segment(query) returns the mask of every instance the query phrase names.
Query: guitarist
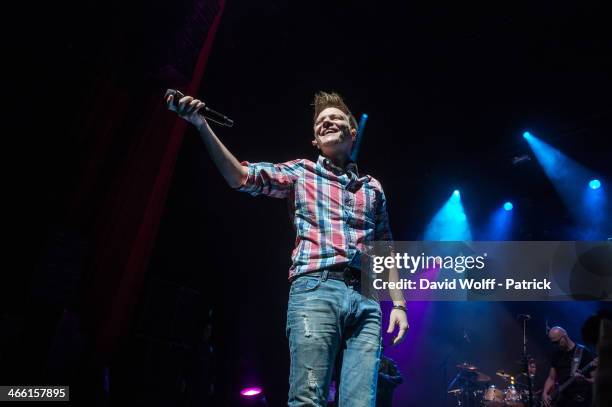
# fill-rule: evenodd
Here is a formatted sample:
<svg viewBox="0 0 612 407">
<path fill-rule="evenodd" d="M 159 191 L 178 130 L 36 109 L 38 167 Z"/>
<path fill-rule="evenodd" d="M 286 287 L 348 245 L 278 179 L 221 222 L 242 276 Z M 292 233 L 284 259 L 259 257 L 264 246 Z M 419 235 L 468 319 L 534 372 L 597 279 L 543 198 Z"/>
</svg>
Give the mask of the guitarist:
<svg viewBox="0 0 612 407">
<path fill-rule="evenodd" d="M 563 328 L 557 326 L 550 329 L 548 336 L 550 341 L 556 349 L 551 358 L 551 367 L 543 389 L 543 402 L 544 406 L 567 407 L 589 407 L 591 404 L 595 371 L 578 372 L 584 367 L 593 361 L 594 355 L 583 346 L 574 342 Z M 557 384 L 564 387 L 560 394 L 555 395 L 555 388 Z M 572 382 L 567 387 L 563 386 L 568 380 Z"/>
</svg>

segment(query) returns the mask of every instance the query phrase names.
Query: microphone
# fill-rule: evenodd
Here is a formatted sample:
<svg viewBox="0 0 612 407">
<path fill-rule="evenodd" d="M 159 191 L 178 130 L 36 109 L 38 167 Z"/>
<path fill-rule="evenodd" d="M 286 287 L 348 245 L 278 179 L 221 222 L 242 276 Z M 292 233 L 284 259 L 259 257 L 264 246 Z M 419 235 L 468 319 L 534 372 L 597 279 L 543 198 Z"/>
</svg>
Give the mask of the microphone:
<svg viewBox="0 0 612 407">
<path fill-rule="evenodd" d="M 519 319 L 531 320 L 529 319 L 531 319 L 531 315 L 527 314 L 520 314 L 516 317 Z"/>
<path fill-rule="evenodd" d="M 205 106 L 199 110 L 198 113 L 203 116 L 207 119 L 222 126 L 229 127 L 233 127 L 234 121 L 225 115 L 206 106 Z M 186 95 L 177 90 L 171 89 L 167 89 L 165 95 L 164 99 L 168 99 L 168 96 L 172 95 L 175 106 L 178 106 L 178 101 Z"/>
<path fill-rule="evenodd" d="M 469 336 L 466 330 L 464 329 L 463 333 L 463 337 L 466 341 L 467 343 L 471 343 L 470 337 Z"/>
</svg>

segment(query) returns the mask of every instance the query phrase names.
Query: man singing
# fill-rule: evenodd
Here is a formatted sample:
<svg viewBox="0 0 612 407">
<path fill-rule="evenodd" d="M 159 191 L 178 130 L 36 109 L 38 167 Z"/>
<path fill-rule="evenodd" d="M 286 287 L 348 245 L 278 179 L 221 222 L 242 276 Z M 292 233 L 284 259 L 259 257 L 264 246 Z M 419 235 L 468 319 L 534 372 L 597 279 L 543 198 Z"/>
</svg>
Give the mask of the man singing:
<svg viewBox="0 0 612 407">
<path fill-rule="evenodd" d="M 205 103 L 188 96 L 174 102 L 172 95 L 167 98 L 168 107 L 197 128 L 211 157 L 230 187 L 249 193 L 287 199 L 297 237 L 289 273 L 290 289 L 286 330 L 290 348 L 289 406 L 326 406 L 329 385 L 336 360 L 339 360 L 339 406 L 375 406 L 381 338 L 381 312 L 379 302 L 361 293 L 359 259 L 368 241 L 392 241 L 384 192 L 379 182 L 371 176 L 360 174 L 350 155 L 357 131 L 356 120 L 338 94 L 321 92 L 314 97 L 314 139 L 311 143 L 321 152 L 316 162 L 300 159 L 278 164 L 239 162 L 219 140 L 203 117 L 197 113 Z M 404 299 L 395 292 L 388 333 L 398 328 L 393 344 L 401 341 L 408 326 Z"/>
</svg>

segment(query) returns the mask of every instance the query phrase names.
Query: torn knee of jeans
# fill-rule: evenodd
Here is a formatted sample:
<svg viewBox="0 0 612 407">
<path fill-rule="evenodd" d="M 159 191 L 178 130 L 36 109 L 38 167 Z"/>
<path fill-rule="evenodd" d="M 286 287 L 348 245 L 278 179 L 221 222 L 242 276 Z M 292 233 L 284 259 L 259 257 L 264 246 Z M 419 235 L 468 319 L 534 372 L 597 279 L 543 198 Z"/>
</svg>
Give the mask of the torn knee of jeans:
<svg viewBox="0 0 612 407">
<path fill-rule="evenodd" d="M 311 337 L 311 333 L 310 324 L 307 314 L 302 314 L 303 321 L 304 327 L 304 336 L 307 337 Z"/>
<path fill-rule="evenodd" d="M 318 385 L 314 371 L 312 368 L 308 368 L 307 373 L 308 371 L 308 383 L 309 389 L 314 391 L 317 389 Z"/>
</svg>

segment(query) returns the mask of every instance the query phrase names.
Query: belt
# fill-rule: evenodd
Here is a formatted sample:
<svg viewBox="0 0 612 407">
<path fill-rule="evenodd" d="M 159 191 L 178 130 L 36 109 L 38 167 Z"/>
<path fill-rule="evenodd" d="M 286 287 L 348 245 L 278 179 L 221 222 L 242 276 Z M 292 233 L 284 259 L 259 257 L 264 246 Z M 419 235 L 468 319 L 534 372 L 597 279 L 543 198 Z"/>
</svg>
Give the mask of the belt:
<svg viewBox="0 0 612 407">
<path fill-rule="evenodd" d="M 298 275 L 295 279 L 303 276 L 318 277 L 325 276 L 323 275 L 327 274 L 327 279 L 339 280 L 350 286 L 361 286 L 361 270 L 356 268 L 350 267 L 346 265 L 338 265 L 336 266 L 332 266 L 328 268 L 321 271 L 316 271 L 302 274 Z"/>
</svg>

